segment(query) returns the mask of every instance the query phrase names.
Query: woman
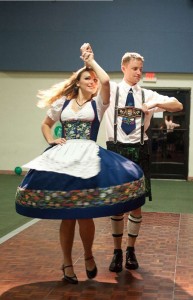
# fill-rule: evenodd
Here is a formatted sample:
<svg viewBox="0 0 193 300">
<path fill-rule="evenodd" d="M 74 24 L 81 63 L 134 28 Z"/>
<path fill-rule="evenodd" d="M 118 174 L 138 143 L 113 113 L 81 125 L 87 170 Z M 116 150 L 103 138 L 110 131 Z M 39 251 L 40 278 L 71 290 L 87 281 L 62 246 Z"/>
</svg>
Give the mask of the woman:
<svg viewBox="0 0 193 300">
<path fill-rule="evenodd" d="M 53 87 L 49 90 L 40 92 L 38 96 L 40 96 L 39 107 L 51 106 L 42 124 L 42 131 L 45 138 L 51 146 L 40 156 L 24 166 L 30 168 L 30 170 L 17 190 L 16 201 L 16 209 L 18 213 L 30 217 L 52 219 L 62 219 L 60 230 L 60 240 L 64 258 L 63 265 L 64 279 L 70 283 L 75 284 L 79 281 L 74 272 L 71 255 L 74 237 L 75 224 L 78 219 L 80 236 L 83 242 L 86 271 L 88 278 L 94 278 L 97 274 L 97 269 L 92 252 L 95 228 L 92 218 L 110 215 L 130 210 L 130 205 L 143 205 L 145 201 L 143 172 L 137 165 L 119 155 L 98 146 L 96 142 L 99 126 L 105 111 L 109 103 L 109 78 L 107 74 L 97 63 L 94 59 L 94 55 L 88 51 L 87 43 L 82 48 L 82 59 L 87 66 L 74 73 L 68 80 Z M 51 130 L 54 124 L 60 119 L 62 126 L 62 138 L 53 139 Z"/>
</svg>

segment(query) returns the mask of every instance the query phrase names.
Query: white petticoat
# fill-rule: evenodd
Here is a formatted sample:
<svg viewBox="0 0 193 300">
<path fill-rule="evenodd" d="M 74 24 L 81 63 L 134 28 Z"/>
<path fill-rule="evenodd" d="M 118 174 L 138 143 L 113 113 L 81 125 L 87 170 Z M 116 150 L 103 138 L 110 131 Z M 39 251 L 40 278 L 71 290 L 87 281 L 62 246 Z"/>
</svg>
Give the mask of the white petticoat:
<svg viewBox="0 0 193 300">
<path fill-rule="evenodd" d="M 65 144 L 61 145 L 57 145 L 46 151 L 44 153 L 28 163 L 22 166 L 22 167 L 31 169 L 35 169 L 39 171 L 49 171 L 66 174 L 73 176 L 82 178 L 86 179 L 97 175 L 100 171 L 100 158 L 98 154 L 99 152 L 99 147 L 94 141 L 88 140 L 79 140 L 68 140 Z"/>
</svg>

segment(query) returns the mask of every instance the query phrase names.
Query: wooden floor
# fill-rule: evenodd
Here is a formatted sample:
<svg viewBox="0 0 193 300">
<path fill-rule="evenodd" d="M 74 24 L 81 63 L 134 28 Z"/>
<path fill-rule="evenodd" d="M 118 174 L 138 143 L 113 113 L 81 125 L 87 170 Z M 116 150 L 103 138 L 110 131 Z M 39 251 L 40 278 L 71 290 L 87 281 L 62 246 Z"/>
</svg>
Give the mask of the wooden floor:
<svg viewBox="0 0 193 300">
<path fill-rule="evenodd" d="M 0 300 L 67 300 L 105 300 L 109 299 L 114 300 L 123 300 L 127 299 L 134 300 L 186 300 L 193 299 L 193 214 L 153 213 L 147 212 L 143 214 L 143 222 L 136 246 L 136 252 L 140 267 L 137 271 L 129 271 L 125 269 L 119 274 L 109 272 L 108 268 L 110 263 L 113 251 L 110 222 L 109 218 L 95 219 L 96 231 L 94 249 L 94 253 L 99 272 L 95 280 L 87 280 L 85 272 L 82 246 L 77 231 L 76 235 L 73 255 L 76 274 L 79 280 L 79 285 L 71 285 L 62 281 L 62 273 L 60 269 L 62 258 L 58 236 L 59 221 L 41 220 L 0 245 Z M 125 252 L 126 244 L 126 230 L 123 248 Z"/>
</svg>

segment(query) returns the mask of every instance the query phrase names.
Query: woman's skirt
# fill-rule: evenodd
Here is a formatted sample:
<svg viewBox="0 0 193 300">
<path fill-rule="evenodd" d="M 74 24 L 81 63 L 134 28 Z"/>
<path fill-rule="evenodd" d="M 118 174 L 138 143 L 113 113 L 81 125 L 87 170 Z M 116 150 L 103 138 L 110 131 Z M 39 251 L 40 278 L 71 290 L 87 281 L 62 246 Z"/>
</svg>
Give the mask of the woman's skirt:
<svg viewBox="0 0 193 300">
<path fill-rule="evenodd" d="M 114 215 L 127 212 L 135 209 L 141 206 L 145 203 L 145 187 L 143 171 L 138 165 L 118 154 L 98 146 L 95 142 L 86 140 L 70 140 L 62 145 L 57 145 L 48 149 L 40 156 L 23 166 L 30 169 L 21 184 L 17 189 L 16 196 L 16 210 L 19 214 L 33 218 L 50 219 L 81 219 L 102 217 Z"/>
</svg>

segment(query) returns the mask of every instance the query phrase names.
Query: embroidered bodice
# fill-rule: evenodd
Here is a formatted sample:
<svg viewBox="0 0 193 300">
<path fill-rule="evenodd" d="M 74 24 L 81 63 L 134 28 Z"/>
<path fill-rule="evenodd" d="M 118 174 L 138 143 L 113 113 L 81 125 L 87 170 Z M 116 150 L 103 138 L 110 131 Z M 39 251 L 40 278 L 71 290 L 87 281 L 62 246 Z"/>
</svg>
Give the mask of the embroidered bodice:
<svg viewBox="0 0 193 300">
<path fill-rule="evenodd" d="M 85 111 L 85 118 L 79 118 L 66 119 L 65 121 L 65 109 L 66 111 L 70 101 L 66 100 L 64 103 L 61 114 L 62 134 L 63 137 L 68 140 L 73 139 L 84 139 L 96 141 L 98 133 L 100 123 L 98 118 L 97 111 L 96 103 L 93 99 L 90 103 L 85 104 L 85 109 L 88 105 L 89 109 L 86 111 L 88 112 L 87 116 Z M 67 113 L 69 114 L 69 109 Z"/>
<path fill-rule="evenodd" d="M 63 97 L 55 101 L 47 112 L 47 114 L 54 122 L 60 121 L 62 125 L 62 136 L 67 139 L 90 139 L 96 141 L 98 133 L 100 123 L 103 117 L 104 113 L 108 106 L 109 105 L 104 105 L 101 97 L 98 95 L 90 101 L 85 104 L 80 110 L 76 111 L 72 110 L 72 102 Z"/>
<path fill-rule="evenodd" d="M 92 124 L 92 121 L 73 120 L 69 121 L 66 121 L 62 122 L 63 134 L 63 135 L 67 140 L 72 139 L 86 139 L 90 140 Z"/>
</svg>

